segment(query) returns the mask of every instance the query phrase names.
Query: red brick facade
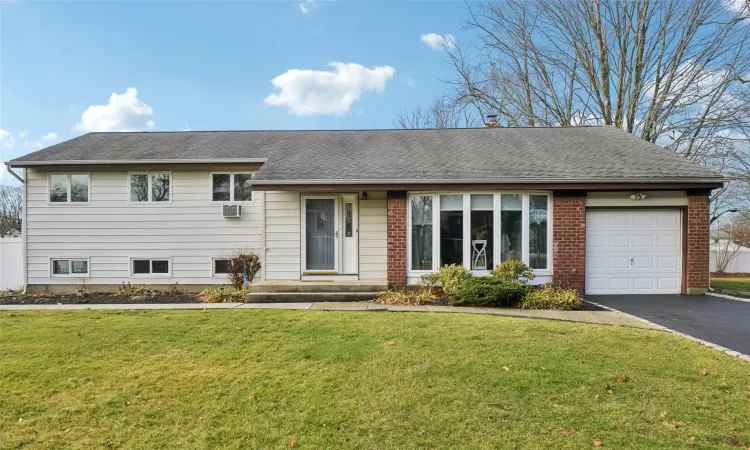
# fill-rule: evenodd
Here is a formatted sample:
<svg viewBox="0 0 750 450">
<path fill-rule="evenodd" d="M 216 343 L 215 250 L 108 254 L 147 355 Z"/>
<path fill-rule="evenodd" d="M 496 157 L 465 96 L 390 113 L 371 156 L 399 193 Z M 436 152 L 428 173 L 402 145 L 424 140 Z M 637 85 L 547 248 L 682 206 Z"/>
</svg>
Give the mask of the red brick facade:
<svg viewBox="0 0 750 450">
<path fill-rule="evenodd" d="M 389 192 L 387 203 L 387 277 L 389 288 L 402 288 L 406 286 L 407 280 L 407 216 L 406 194 Z"/>
<path fill-rule="evenodd" d="M 688 193 L 687 221 L 686 284 L 686 293 L 691 294 L 705 293 L 709 284 L 709 253 L 710 247 L 709 224 L 709 198 L 708 193 Z"/>
<path fill-rule="evenodd" d="M 586 221 L 585 193 L 573 193 L 555 192 L 553 197 L 552 220 L 552 229 L 553 235 L 552 246 L 553 285 L 561 287 L 575 289 L 582 293 L 585 286 Z"/>
</svg>

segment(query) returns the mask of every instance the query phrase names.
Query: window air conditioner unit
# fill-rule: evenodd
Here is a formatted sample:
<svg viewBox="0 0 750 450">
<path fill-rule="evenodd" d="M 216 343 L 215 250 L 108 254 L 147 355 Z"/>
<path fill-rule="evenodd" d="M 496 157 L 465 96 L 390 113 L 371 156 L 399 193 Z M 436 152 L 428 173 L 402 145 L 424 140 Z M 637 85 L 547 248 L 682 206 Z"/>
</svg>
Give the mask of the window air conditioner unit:
<svg viewBox="0 0 750 450">
<path fill-rule="evenodd" d="M 241 217 L 241 205 L 223 205 L 223 217 L 226 218 L 237 218 Z"/>
</svg>

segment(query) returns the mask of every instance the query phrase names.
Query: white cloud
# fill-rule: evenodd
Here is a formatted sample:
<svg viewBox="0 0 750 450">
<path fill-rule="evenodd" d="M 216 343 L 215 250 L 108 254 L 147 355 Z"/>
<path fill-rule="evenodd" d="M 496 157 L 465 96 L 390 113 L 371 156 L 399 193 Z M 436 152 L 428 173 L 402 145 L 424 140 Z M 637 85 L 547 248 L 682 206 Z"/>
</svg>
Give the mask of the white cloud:
<svg viewBox="0 0 750 450">
<path fill-rule="evenodd" d="M 18 133 L 18 137 L 20 138 L 24 138 L 28 135 L 29 131 L 28 129 L 25 129 Z"/>
<path fill-rule="evenodd" d="M 108 105 L 93 105 L 86 109 L 81 116 L 81 121 L 74 126 L 77 131 L 93 132 L 122 131 L 138 131 L 153 128 L 156 122 L 147 119 L 153 114 L 153 108 L 139 99 L 137 89 L 130 86 L 123 94 L 112 93 Z"/>
<path fill-rule="evenodd" d="M 422 34 L 419 39 L 425 44 L 434 50 L 450 50 L 456 46 L 456 42 L 455 38 L 452 34 L 448 34 L 442 35 L 434 33 L 430 33 L 426 34 Z"/>
<path fill-rule="evenodd" d="M 41 137 L 42 141 L 48 142 L 55 141 L 59 140 L 59 135 L 55 132 L 50 132 Z"/>
<path fill-rule="evenodd" d="M 746 0 L 724 0 L 724 4 L 726 8 L 735 13 L 740 13 L 744 11 L 746 13 L 742 16 L 750 15 L 750 10 L 748 10 L 749 6 Z"/>
<path fill-rule="evenodd" d="M 334 71 L 324 71 L 291 69 L 271 80 L 275 88 L 280 90 L 279 94 L 274 92 L 265 99 L 266 104 L 276 106 L 287 106 L 290 113 L 301 116 L 318 114 L 340 116 L 349 112 L 353 103 L 359 99 L 362 91 L 373 91 L 379 93 L 384 91 L 386 82 L 392 78 L 395 72 L 394 68 L 390 66 L 380 66 L 372 68 L 367 68 L 359 64 L 352 63 L 330 62 L 329 66 L 333 67 Z"/>
<path fill-rule="evenodd" d="M 319 8 L 319 2 L 315 0 L 306 0 L 297 4 L 298 7 L 303 14 L 308 14 L 317 11 Z"/>
<path fill-rule="evenodd" d="M 0 148 L 11 149 L 15 146 L 16 140 L 12 133 L 4 129 L 0 129 Z"/>
</svg>

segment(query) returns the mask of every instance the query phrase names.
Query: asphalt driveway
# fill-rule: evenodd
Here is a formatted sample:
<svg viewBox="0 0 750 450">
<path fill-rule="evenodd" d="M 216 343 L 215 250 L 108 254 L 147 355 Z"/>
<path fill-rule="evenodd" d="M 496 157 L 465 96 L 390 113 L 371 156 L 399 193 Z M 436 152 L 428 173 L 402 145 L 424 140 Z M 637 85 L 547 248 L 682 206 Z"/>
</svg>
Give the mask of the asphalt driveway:
<svg viewBox="0 0 750 450">
<path fill-rule="evenodd" d="M 750 303 L 709 296 L 665 295 L 586 295 L 585 299 L 622 311 L 694 337 L 746 354 L 750 356 Z"/>
</svg>

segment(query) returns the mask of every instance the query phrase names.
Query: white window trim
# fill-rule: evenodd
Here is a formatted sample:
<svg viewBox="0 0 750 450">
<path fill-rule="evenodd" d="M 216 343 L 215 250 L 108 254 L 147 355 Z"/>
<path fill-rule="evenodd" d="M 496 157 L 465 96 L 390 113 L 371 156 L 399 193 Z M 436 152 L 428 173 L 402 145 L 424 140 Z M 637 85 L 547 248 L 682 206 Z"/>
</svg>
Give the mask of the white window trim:
<svg viewBox="0 0 750 450">
<path fill-rule="evenodd" d="M 173 271 L 173 265 L 171 257 L 131 257 L 129 262 L 130 268 L 130 276 L 137 278 L 171 278 Z M 158 260 L 164 260 L 168 261 L 168 273 L 160 273 L 138 274 L 134 273 L 134 260 L 150 260 L 150 270 L 152 270 L 151 261 Z"/>
<path fill-rule="evenodd" d="M 453 192 L 447 191 L 445 192 L 409 192 L 407 196 L 407 238 L 406 242 L 407 250 L 407 278 L 418 278 L 426 274 L 437 272 L 440 267 L 440 241 L 439 237 L 440 227 L 440 195 L 463 195 L 464 233 L 464 241 L 467 237 L 471 238 L 470 219 L 471 210 L 470 203 L 471 194 L 493 194 L 494 198 L 493 203 L 493 253 L 496 262 L 499 261 L 501 247 L 502 225 L 500 220 L 501 214 L 501 194 L 522 194 L 522 259 L 524 263 L 529 264 L 529 208 L 530 195 L 547 195 L 547 218 L 548 222 L 547 231 L 547 267 L 543 269 L 533 269 L 535 274 L 541 276 L 551 276 L 553 271 L 552 265 L 553 251 L 552 233 L 553 213 L 552 192 L 548 191 L 467 191 Z M 412 270 L 412 223 L 411 198 L 421 196 L 432 197 L 433 205 L 433 265 L 432 270 Z M 475 275 L 480 276 L 489 275 L 491 269 L 484 271 L 471 271 L 471 250 L 470 245 L 464 245 L 463 265 Z"/>
<path fill-rule="evenodd" d="M 234 179 L 236 174 L 250 174 L 251 178 L 255 176 L 255 171 L 217 171 L 209 173 L 209 200 L 212 205 L 219 205 L 232 204 L 247 205 L 251 206 L 255 204 L 258 192 L 253 189 L 250 201 L 238 201 L 234 200 Z M 230 175 L 230 201 L 217 201 L 213 200 L 213 175 L 226 175 Z"/>
<path fill-rule="evenodd" d="M 211 265 L 210 270 L 212 279 L 213 278 L 226 278 L 228 279 L 229 274 L 215 273 L 215 261 L 218 260 L 230 260 L 233 258 L 229 257 L 211 257 Z"/>
<path fill-rule="evenodd" d="M 174 194 L 173 173 L 170 171 L 133 171 L 127 173 L 127 194 L 128 204 L 131 206 L 163 206 L 172 205 L 174 198 Z M 167 174 L 169 177 L 169 201 L 152 201 L 152 176 L 158 174 Z M 133 201 L 131 198 L 131 190 L 132 176 L 135 175 L 147 175 L 148 183 L 148 201 Z"/>
<path fill-rule="evenodd" d="M 90 278 L 91 270 L 90 258 L 74 257 L 49 257 L 49 269 L 50 277 L 55 278 Z M 71 273 L 65 274 L 55 274 L 53 266 L 54 261 L 63 261 L 61 260 L 74 261 L 87 261 L 87 272 L 84 274 L 75 274 Z M 70 271 L 70 265 L 69 268 Z"/>
<path fill-rule="evenodd" d="M 91 202 L 91 172 L 49 172 L 47 175 L 47 202 L 48 206 L 62 206 L 66 207 L 73 206 L 88 206 Z M 87 202 L 72 202 L 71 199 L 71 175 L 85 175 L 88 177 L 87 192 Z M 51 197 L 51 175 L 60 175 L 67 176 L 67 202 L 51 202 L 50 195 Z"/>
</svg>

